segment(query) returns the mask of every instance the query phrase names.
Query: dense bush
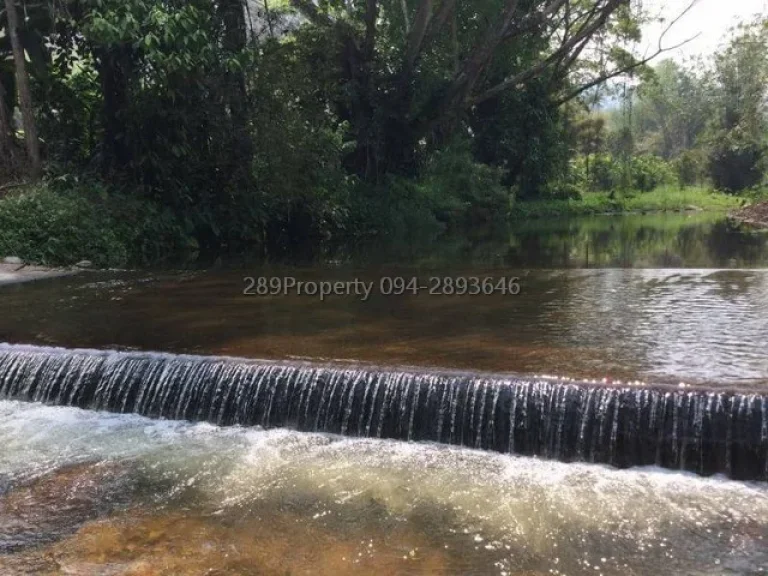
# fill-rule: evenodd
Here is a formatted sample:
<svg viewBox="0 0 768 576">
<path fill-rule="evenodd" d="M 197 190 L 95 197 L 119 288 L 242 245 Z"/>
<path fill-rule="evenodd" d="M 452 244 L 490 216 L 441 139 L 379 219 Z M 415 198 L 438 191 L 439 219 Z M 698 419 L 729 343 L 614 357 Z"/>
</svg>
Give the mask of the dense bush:
<svg viewBox="0 0 768 576">
<path fill-rule="evenodd" d="M 765 173 L 766 153 L 766 148 L 763 143 L 743 136 L 739 130 L 735 129 L 727 133 L 722 134 L 715 141 L 710 155 L 708 168 L 712 181 L 717 189 L 733 193 L 742 191 L 760 184 Z"/>
<path fill-rule="evenodd" d="M 586 157 L 579 157 L 572 167 L 573 181 L 577 188 L 586 188 L 597 191 L 611 192 L 618 191 L 631 191 L 648 192 L 662 186 L 670 184 L 675 181 L 675 169 L 671 164 L 656 156 L 648 155 L 641 155 L 635 156 L 626 161 L 615 157 L 610 154 L 596 154 L 591 156 L 588 162 Z"/>
<path fill-rule="evenodd" d="M 80 183 L 75 191 L 69 182 L 59 181 L 53 185 L 27 190 L 0 200 L 0 255 L 21 257 L 25 261 L 47 265 L 69 265 L 86 259 L 101 267 L 151 262 L 192 249 L 194 245 L 171 214 L 152 203 L 116 193 L 109 194 L 98 186 L 85 186 Z"/>
<path fill-rule="evenodd" d="M 608 154 L 600 154 L 595 156 L 592 160 L 591 170 L 589 176 L 589 184 L 590 188 L 601 191 L 613 191 L 620 187 L 621 183 L 621 176 L 620 167 L 617 160 L 612 156 Z"/>
<path fill-rule="evenodd" d="M 468 142 L 462 140 L 456 142 L 443 151 L 436 153 L 429 161 L 420 183 L 426 195 L 430 198 L 438 219 L 448 224 L 462 224 L 488 222 L 508 211 L 510 199 L 510 191 L 502 185 L 504 170 L 475 162 Z"/>
<path fill-rule="evenodd" d="M 631 185 L 633 189 L 643 192 L 649 192 L 660 186 L 670 184 L 675 180 L 674 171 L 671 165 L 660 157 L 649 155 L 643 155 L 632 158 L 630 163 L 631 179 Z"/>
<path fill-rule="evenodd" d="M 700 150 L 684 150 L 674 162 L 674 168 L 676 172 L 678 184 L 680 188 L 697 185 L 701 183 L 705 176 L 705 169 L 706 159 Z"/>
<path fill-rule="evenodd" d="M 433 155 L 424 168 L 422 176 L 418 179 L 389 175 L 379 184 L 372 185 L 360 181 L 351 197 L 346 231 L 355 237 L 373 234 L 394 236 L 402 239 L 409 236 L 431 236 L 449 227 L 486 223 L 504 218 L 509 211 L 512 194 L 510 189 L 502 185 L 503 171 L 474 161 L 467 142 L 457 141 L 443 151 Z"/>
<path fill-rule="evenodd" d="M 554 183 L 547 186 L 542 198 L 554 200 L 574 200 L 578 201 L 583 199 L 583 190 L 579 184 L 571 182 L 564 182 L 560 183 Z"/>
</svg>

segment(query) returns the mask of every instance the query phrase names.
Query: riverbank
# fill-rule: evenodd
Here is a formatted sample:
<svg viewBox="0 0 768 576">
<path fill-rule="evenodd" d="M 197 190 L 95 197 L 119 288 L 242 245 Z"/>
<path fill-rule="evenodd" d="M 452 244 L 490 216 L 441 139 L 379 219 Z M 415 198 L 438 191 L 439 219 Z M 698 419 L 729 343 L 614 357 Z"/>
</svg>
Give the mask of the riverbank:
<svg viewBox="0 0 768 576">
<path fill-rule="evenodd" d="M 768 201 L 765 201 L 751 205 L 736 211 L 731 214 L 731 218 L 745 224 L 759 228 L 768 228 Z"/>
<path fill-rule="evenodd" d="M 586 193 L 581 199 L 522 201 L 516 203 L 511 210 L 511 217 L 514 221 L 535 218 L 552 218 L 587 215 L 662 212 L 709 211 L 718 212 L 726 212 L 742 206 L 742 199 L 705 188 L 687 188 L 682 190 L 674 187 L 664 187 L 645 193 L 616 193 L 612 199 L 607 192 Z"/>
<path fill-rule="evenodd" d="M 57 269 L 21 264 L 9 264 L 0 262 L 0 286 L 10 285 L 65 276 L 72 275 L 78 273 L 80 269 L 63 268 Z"/>
</svg>

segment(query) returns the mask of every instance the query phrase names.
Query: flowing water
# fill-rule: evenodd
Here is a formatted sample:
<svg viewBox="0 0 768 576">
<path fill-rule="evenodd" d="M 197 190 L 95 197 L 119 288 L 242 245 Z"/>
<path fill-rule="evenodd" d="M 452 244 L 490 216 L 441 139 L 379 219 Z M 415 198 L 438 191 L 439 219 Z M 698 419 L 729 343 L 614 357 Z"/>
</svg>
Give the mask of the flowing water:
<svg viewBox="0 0 768 576">
<path fill-rule="evenodd" d="M 154 575 L 271 574 L 751 575 L 768 571 L 768 484 L 768 421 L 768 238 L 709 215 L 679 215 L 529 224 L 499 238 L 442 240 L 436 245 L 390 243 L 370 249 L 363 246 L 311 265 L 283 266 L 244 262 L 202 270 L 94 273 L 0 290 L 0 352 L 0 574 Z M 295 277 L 300 281 L 380 282 L 383 277 L 517 277 L 521 293 L 468 296 L 419 294 L 355 296 L 245 296 L 245 276 Z"/>
<path fill-rule="evenodd" d="M 428 372 L 263 362 L 219 358 L 51 349 L 17 346 L 0 346 L 0 397 L 117 412 L 226 425 L 277 427 L 288 426 L 301 430 L 357 436 L 458 444 L 474 448 L 560 459 L 607 463 L 621 467 L 651 464 L 705 474 L 724 473 L 736 479 L 768 480 L 768 394 L 652 389 L 636 385 L 615 385 Z"/>
<path fill-rule="evenodd" d="M 63 574 L 453 574 L 684 575 L 763 574 L 768 563 L 768 489 L 765 484 L 748 484 L 652 470 L 617 471 L 594 465 L 564 464 L 457 448 L 302 433 L 162 421 L 5 401 L 0 404 L 0 464 L 6 486 L 16 487 L 3 498 L 0 527 L 0 573 Z"/>
</svg>

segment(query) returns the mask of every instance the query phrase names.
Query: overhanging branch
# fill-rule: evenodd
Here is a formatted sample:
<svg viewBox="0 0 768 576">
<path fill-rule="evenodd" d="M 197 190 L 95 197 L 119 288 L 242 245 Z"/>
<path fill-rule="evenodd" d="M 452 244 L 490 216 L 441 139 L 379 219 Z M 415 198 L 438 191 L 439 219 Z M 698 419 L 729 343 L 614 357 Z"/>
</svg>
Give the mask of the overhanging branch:
<svg viewBox="0 0 768 576">
<path fill-rule="evenodd" d="M 515 87 L 537 76 L 554 64 L 558 63 L 569 55 L 572 50 L 578 48 L 584 40 L 588 40 L 601 28 L 605 25 L 608 19 L 624 1 L 622 0 L 609 0 L 599 12 L 594 12 L 595 16 L 583 23 L 577 32 L 568 40 L 563 42 L 559 48 L 548 57 L 532 67 L 513 76 L 491 88 L 468 102 L 471 106 L 481 103 L 497 96 L 508 89 Z"/>
</svg>

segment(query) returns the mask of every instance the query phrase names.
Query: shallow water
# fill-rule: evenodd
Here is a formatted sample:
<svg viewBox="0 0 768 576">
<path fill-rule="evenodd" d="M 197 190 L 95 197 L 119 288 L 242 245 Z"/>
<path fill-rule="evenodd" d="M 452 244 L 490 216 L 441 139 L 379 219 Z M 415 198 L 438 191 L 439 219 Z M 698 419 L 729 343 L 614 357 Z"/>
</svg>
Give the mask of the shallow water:
<svg viewBox="0 0 768 576">
<path fill-rule="evenodd" d="M 389 242 L 384 246 L 361 245 L 353 252 L 303 266 L 280 266 L 242 261 L 206 270 L 94 273 L 25 286 L 0 287 L 0 342 L 76 347 L 134 349 L 271 358 L 310 358 L 587 378 L 633 380 L 763 389 L 768 381 L 768 235 L 735 227 L 718 214 L 600 217 L 518 224 L 513 231 L 482 238 L 443 238 L 434 242 Z M 388 278 L 417 278 L 419 286 L 432 286 L 432 278 L 519 278 L 520 295 L 434 295 L 427 290 L 395 296 L 382 293 Z M 245 296 L 246 276 L 321 282 L 371 282 L 371 297 L 365 301 L 354 293 L 321 298 L 307 295 Z"/>
<path fill-rule="evenodd" d="M 152 575 L 247 574 L 336 574 L 679 575 L 765 574 L 768 566 L 768 486 L 647 469 L 615 470 L 588 464 L 566 464 L 437 445 L 346 438 L 284 430 L 228 429 L 0 400 L 0 574 Z M 768 237 L 732 227 L 722 217 L 703 214 L 590 219 L 525 224 L 499 238 L 443 238 L 439 242 L 364 246 L 311 265 L 285 266 L 240 262 L 206 270 L 92 273 L 36 284 L 0 287 L 0 342 L 111 349 L 135 349 L 283 359 L 305 358 L 359 363 L 678 383 L 765 392 L 768 386 Z M 378 284 L 383 277 L 520 277 L 520 295 L 438 296 L 428 294 L 385 296 L 376 290 L 367 302 L 353 296 L 245 296 L 243 277 L 264 275 L 311 281 L 362 280 Z"/>
<path fill-rule="evenodd" d="M 375 292 L 366 303 L 354 295 L 320 298 L 293 294 L 273 297 L 244 296 L 243 275 L 296 276 L 305 280 L 328 281 L 362 278 L 378 284 L 379 278 L 413 273 L 403 269 L 357 270 L 327 268 L 293 269 L 271 268 L 152 274 L 87 274 L 74 279 L 52 281 L 3 293 L 0 341 L 72 347 L 136 349 L 282 359 L 302 358 L 363 361 L 376 364 L 429 366 L 500 372 L 677 383 L 682 382 L 763 390 L 768 380 L 768 270 L 504 270 L 445 272 L 454 275 L 471 274 L 520 275 L 520 295 L 443 296 L 424 293 L 388 297 Z"/>
<path fill-rule="evenodd" d="M 280 430 L 221 429 L 208 425 L 158 421 L 4 401 L 0 403 L 0 475 L 6 492 L 0 498 L 0 572 L 50 574 L 202 574 L 212 568 L 216 574 L 605 574 L 762 574 L 768 564 L 768 488 L 763 484 L 738 483 L 649 469 L 620 471 L 580 464 L 561 464 L 439 446 L 342 438 Z M 91 502 L 97 511 L 77 519 L 78 499 Z M 87 488 L 96 477 L 100 490 Z M 47 542 L 38 531 L 52 533 Z"/>
</svg>

